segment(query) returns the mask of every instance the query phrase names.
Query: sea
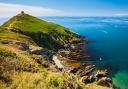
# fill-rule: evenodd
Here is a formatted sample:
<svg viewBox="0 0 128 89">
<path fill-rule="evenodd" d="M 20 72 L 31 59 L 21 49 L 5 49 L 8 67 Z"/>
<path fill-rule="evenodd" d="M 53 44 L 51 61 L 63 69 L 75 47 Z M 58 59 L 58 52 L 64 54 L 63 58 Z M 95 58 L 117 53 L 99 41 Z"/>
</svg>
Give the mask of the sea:
<svg viewBox="0 0 128 89">
<path fill-rule="evenodd" d="M 85 39 L 89 40 L 89 44 L 85 45 L 85 49 L 88 49 L 89 51 L 87 54 L 94 57 L 91 58 L 93 59 L 82 61 L 83 62 L 89 61 L 96 64 L 98 68 L 107 68 L 109 71 L 109 75 L 112 79 L 114 85 L 115 85 L 121 89 L 128 89 L 128 17 L 39 17 L 42 19 L 46 20 L 50 22 L 55 22 L 53 23 L 59 24 L 68 28 L 72 31 L 79 34 L 84 36 L 85 38 Z M 7 19 L 0 19 L 0 24 L 1 24 Z"/>
</svg>

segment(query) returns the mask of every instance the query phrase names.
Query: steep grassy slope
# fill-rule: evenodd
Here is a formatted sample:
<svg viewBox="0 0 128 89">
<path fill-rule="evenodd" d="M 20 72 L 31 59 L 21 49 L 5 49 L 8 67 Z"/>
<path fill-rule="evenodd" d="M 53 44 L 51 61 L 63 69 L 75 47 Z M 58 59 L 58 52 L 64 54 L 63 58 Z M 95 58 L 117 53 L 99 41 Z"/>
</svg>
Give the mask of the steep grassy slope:
<svg viewBox="0 0 128 89">
<path fill-rule="evenodd" d="M 69 31 L 70 30 L 66 28 L 57 24 L 51 23 L 52 22 L 47 22 L 37 18 L 24 13 L 20 13 L 22 14 L 19 14 L 15 16 L 3 24 L 2 27 L 7 30 L 11 30 L 11 31 L 20 33 L 31 37 L 38 45 L 43 46 L 49 49 L 56 49 L 61 48 L 63 47 L 65 43 L 74 41 L 79 40 L 78 36 L 77 38 L 75 33 L 74 35 L 74 33 Z"/>
<path fill-rule="evenodd" d="M 5 31 L 1 31 L 0 34 L 0 41 L 4 40 L 8 40 L 13 41 L 11 40 L 15 41 L 19 41 L 23 42 L 27 44 L 36 45 L 36 44 L 32 39 L 31 37 L 27 36 L 17 33 L 16 33 L 9 31 L 3 30 Z"/>
<path fill-rule="evenodd" d="M 0 26 L 0 30 L 2 30 L 2 26 Z"/>
</svg>

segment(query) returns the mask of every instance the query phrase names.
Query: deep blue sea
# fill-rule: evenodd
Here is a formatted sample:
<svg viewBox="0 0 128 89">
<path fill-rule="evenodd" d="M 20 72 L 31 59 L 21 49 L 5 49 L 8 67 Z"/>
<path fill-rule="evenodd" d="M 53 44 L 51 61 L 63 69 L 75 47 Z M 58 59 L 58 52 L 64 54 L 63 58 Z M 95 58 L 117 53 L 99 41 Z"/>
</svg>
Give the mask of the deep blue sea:
<svg viewBox="0 0 128 89">
<path fill-rule="evenodd" d="M 90 42 L 86 47 L 89 51 L 89 55 L 96 57 L 90 61 L 94 63 L 100 68 L 108 68 L 110 72 L 110 76 L 112 77 L 113 81 L 114 84 L 122 89 L 128 89 L 128 17 L 41 17 L 41 18 L 51 22 L 54 22 L 63 26 L 64 26 L 81 35 L 84 35 L 86 39 L 90 41 Z M 6 19 L 2 20 L 1 19 L 0 23 L 4 22 L 5 20 Z"/>
</svg>

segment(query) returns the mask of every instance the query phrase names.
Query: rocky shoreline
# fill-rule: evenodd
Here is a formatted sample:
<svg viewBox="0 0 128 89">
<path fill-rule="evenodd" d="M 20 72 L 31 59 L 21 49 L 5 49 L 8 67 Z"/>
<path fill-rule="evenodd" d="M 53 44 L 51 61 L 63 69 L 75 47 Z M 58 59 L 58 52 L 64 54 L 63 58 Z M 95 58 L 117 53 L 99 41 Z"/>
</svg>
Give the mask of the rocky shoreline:
<svg viewBox="0 0 128 89">
<path fill-rule="evenodd" d="M 108 72 L 109 71 L 105 69 L 101 70 L 97 70 L 96 72 L 96 66 L 94 64 L 90 63 L 81 63 L 80 61 L 84 59 L 85 60 L 87 60 L 91 58 L 90 56 L 84 55 L 87 52 L 86 49 L 82 48 L 87 44 L 88 44 L 88 41 L 84 40 L 84 38 L 80 36 L 81 41 L 77 42 L 76 42 L 65 44 L 66 45 L 64 49 L 60 49 L 56 52 L 52 51 L 53 50 L 48 50 L 42 47 L 28 45 L 24 43 L 18 41 L 2 40 L 0 43 L 7 45 L 15 45 L 21 50 L 26 51 L 31 54 L 34 54 L 42 56 L 40 58 L 39 56 L 38 62 L 41 63 L 43 59 L 42 58 L 42 57 L 46 59 L 44 60 L 51 61 L 52 64 L 55 65 L 58 70 L 56 71 L 64 71 L 70 74 L 72 74 L 79 77 L 83 83 L 87 84 L 95 82 L 99 85 L 107 87 L 113 87 L 111 79 L 107 77 Z M 44 67 L 48 67 L 49 66 L 45 64 Z"/>
<path fill-rule="evenodd" d="M 83 83 L 84 82 L 85 84 L 94 83 L 92 82 L 97 82 L 97 84 L 103 86 L 108 87 L 114 89 L 114 86 L 113 86 L 111 78 L 110 78 L 107 76 L 108 72 L 108 70 L 106 69 L 99 70 L 101 69 L 96 70 L 96 66 L 94 64 L 90 63 L 82 63 L 79 61 L 84 60 L 90 60 L 91 58 L 91 56 L 85 55 L 87 51 L 84 47 L 85 45 L 89 43 L 88 41 L 84 40 L 84 37 L 80 36 L 81 41 L 77 42 L 69 43 L 67 44 L 71 44 L 69 46 L 64 49 L 62 49 L 58 50 L 58 51 L 53 57 L 55 64 L 59 70 L 69 72 L 67 73 L 73 74 L 80 77 Z M 54 57 L 56 57 L 56 61 L 55 61 Z M 55 62 L 57 61 L 59 61 L 59 63 Z"/>
</svg>

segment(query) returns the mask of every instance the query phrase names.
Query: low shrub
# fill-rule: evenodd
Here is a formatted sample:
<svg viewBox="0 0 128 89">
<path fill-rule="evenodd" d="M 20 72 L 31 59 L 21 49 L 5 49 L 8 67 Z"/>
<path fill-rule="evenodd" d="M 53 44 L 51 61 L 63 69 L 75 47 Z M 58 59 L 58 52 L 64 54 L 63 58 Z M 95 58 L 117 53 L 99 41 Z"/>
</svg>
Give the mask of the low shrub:
<svg viewBox="0 0 128 89">
<path fill-rule="evenodd" d="M 16 58 L 17 57 L 15 53 L 12 52 L 5 49 L 1 49 L 0 47 L 0 56 L 9 57 L 15 57 Z"/>
<path fill-rule="evenodd" d="M 82 81 L 86 84 L 91 83 L 91 81 L 88 76 L 84 76 Z"/>
<path fill-rule="evenodd" d="M 0 79 L 2 82 L 8 84 L 6 85 L 10 85 L 12 82 L 12 81 L 11 77 L 9 73 L 2 73 L 4 74 L 0 74 Z"/>
<path fill-rule="evenodd" d="M 64 79 L 64 78 L 61 74 L 55 73 L 51 73 L 53 74 L 50 74 L 47 80 L 49 86 L 52 87 L 61 87 L 63 83 Z"/>
<path fill-rule="evenodd" d="M 42 66 L 47 67 L 48 67 L 48 62 L 44 60 L 41 62 L 41 64 Z"/>
</svg>

